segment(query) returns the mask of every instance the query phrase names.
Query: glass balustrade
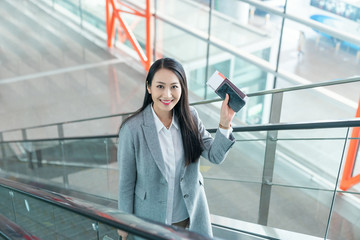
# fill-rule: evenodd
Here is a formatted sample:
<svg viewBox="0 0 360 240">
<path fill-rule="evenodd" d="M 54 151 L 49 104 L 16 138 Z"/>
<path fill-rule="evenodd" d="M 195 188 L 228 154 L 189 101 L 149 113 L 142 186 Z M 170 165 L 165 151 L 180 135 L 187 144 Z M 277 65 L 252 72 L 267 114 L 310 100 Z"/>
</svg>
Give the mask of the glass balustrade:
<svg viewBox="0 0 360 240">
<path fill-rule="evenodd" d="M 321 238 L 327 233 L 329 238 L 338 237 L 338 231 L 332 230 L 334 228 L 359 237 L 358 224 L 353 219 L 360 211 L 357 204 L 360 194 L 357 184 L 348 191 L 341 191 L 337 187 L 341 178 L 339 170 L 344 164 L 350 139 L 347 138 L 352 129 L 343 128 L 327 129 L 295 130 L 286 130 L 278 131 L 276 138 L 269 138 L 267 131 L 235 132 L 236 142 L 223 164 L 219 165 L 210 164 L 206 159 L 201 159 L 201 171 L 205 180 L 205 186 L 211 213 L 231 219 L 263 224 L 267 226 Z M 115 138 L 74 139 L 55 141 L 43 141 L 2 143 L 3 153 L 5 157 L 1 167 L 4 172 L 26 176 L 40 181 L 93 195 L 101 196 L 113 200 L 117 200 L 117 184 L 118 174 L 116 157 L 117 141 L 122 141 Z M 7 210 L 7 216 L 11 219 L 15 218 L 11 213 L 11 206 L 4 203 L 2 207 Z M 29 159 L 29 147 L 32 143 L 32 168 Z M 36 150 L 41 150 L 42 160 L 38 161 Z M 199 108 L 199 114 L 205 114 Z"/>
</svg>

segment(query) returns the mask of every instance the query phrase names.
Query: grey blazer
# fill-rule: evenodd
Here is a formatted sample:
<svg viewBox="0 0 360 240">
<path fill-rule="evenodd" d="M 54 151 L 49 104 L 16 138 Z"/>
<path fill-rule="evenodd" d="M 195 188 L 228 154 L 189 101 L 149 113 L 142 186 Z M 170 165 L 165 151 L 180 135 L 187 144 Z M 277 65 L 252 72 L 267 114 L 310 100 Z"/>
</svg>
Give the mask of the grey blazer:
<svg viewBox="0 0 360 240">
<path fill-rule="evenodd" d="M 119 166 L 119 195 L 118 206 L 120 210 L 141 217 L 164 223 L 166 218 L 167 195 L 168 187 L 164 172 L 164 162 L 156 130 L 153 114 L 150 105 L 146 109 L 126 122 L 122 127 L 119 134 L 117 159 Z M 199 170 L 200 161 L 187 165 L 184 164 L 181 170 L 181 190 L 190 219 L 190 223 L 189 230 L 212 237 L 210 217 L 209 211 L 204 189 L 204 183 L 203 178 Z M 191 107 L 191 112 L 195 119 L 204 143 L 204 150 L 201 155 L 213 163 L 219 164 L 224 160 L 228 151 L 235 141 L 232 133 L 229 140 L 222 134 L 218 130 L 214 139 L 206 130 L 201 122 L 195 109 Z"/>
</svg>

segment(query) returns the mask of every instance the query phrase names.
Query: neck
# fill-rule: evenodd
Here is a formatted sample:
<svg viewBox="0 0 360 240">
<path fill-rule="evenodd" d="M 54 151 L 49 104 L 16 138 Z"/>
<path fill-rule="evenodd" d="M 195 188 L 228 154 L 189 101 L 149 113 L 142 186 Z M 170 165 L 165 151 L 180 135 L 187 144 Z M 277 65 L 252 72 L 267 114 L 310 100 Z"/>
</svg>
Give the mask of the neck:
<svg viewBox="0 0 360 240">
<path fill-rule="evenodd" d="M 159 119 L 163 124 L 166 128 L 169 128 L 171 124 L 172 120 L 173 112 L 173 110 L 166 112 L 158 111 L 157 112 L 155 108 L 154 107 L 154 111 L 155 113 Z"/>
</svg>

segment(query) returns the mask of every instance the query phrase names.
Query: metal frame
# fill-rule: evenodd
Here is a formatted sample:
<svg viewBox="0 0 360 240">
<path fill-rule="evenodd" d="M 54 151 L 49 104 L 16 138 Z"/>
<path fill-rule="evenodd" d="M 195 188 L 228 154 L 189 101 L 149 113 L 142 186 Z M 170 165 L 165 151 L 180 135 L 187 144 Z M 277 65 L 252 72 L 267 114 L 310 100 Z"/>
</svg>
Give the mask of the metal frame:
<svg viewBox="0 0 360 240">
<path fill-rule="evenodd" d="M 353 176 L 355 164 L 357 158 L 359 153 L 360 141 L 360 129 L 359 127 L 355 127 L 352 131 L 351 139 L 349 143 L 349 146 L 346 159 L 340 186 L 341 189 L 346 191 L 347 190 L 353 186 L 359 183 L 360 183 L 360 173 L 356 174 L 358 175 Z M 358 108 L 356 114 L 356 118 L 360 118 L 360 98 Z"/>
<path fill-rule="evenodd" d="M 114 44 L 115 34 L 115 19 L 119 22 L 121 27 L 123 30 L 126 37 L 130 42 L 134 49 L 137 53 L 146 71 L 148 71 L 151 65 L 152 61 L 153 48 L 152 41 L 152 30 L 150 4 L 151 4 L 150 0 L 146 0 L 146 7 L 145 12 L 141 12 L 119 0 L 118 1 L 112 0 L 106 0 L 106 22 L 107 40 L 107 44 L 109 48 Z M 135 15 L 146 19 L 146 35 L 145 54 L 144 52 L 132 31 L 124 19 L 121 13 L 126 13 Z M 130 9 L 126 10 L 121 9 L 121 6 Z"/>
<path fill-rule="evenodd" d="M 251 93 L 247 93 L 247 97 L 252 97 L 266 95 L 270 94 L 283 93 L 293 91 L 309 89 L 313 89 L 314 88 L 330 86 L 349 83 L 360 82 L 360 75 L 355 77 L 347 78 L 348 79 L 333 80 L 310 84 L 306 84 L 290 87 L 275 89 L 259 91 Z M 107 115 L 105 116 L 88 118 L 71 121 L 61 122 L 56 123 L 39 125 L 25 128 L 19 128 L 0 131 L 0 133 L 4 139 L 4 133 L 27 130 L 32 129 L 47 127 L 56 126 L 75 123 L 97 120 L 116 117 L 125 117 L 134 113 L 135 112 L 126 112 L 128 113 L 123 113 Z M 207 104 L 222 101 L 219 97 L 215 99 L 207 100 L 190 103 L 191 106 Z M 58 127 L 58 135 L 61 139 L 63 132 Z M 247 126 L 250 127 L 252 126 Z"/>
<path fill-rule="evenodd" d="M 234 132 L 268 131 L 268 135 L 267 139 L 268 145 L 266 148 L 264 168 L 263 179 L 260 184 L 262 184 L 259 214 L 259 219 L 258 223 L 262 225 L 267 225 L 267 219 L 272 186 L 277 184 L 272 184 L 272 178 L 276 148 L 277 134 L 278 131 L 287 130 L 300 130 L 313 129 L 336 128 L 341 128 L 360 127 L 360 119 L 345 119 L 347 120 L 325 121 L 294 123 L 271 123 L 263 125 L 238 127 L 234 127 Z M 328 234 L 333 211 L 334 209 L 336 196 L 338 192 L 338 185 L 343 157 L 339 165 L 338 174 L 335 186 L 331 192 L 333 192 L 332 202 L 330 207 L 327 227 L 326 234 Z M 41 141 L 52 141 L 57 140 L 61 142 L 68 140 L 79 140 L 99 138 L 117 138 L 119 135 L 108 135 L 104 136 L 97 136 L 73 138 L 45 139 L 40 139 L 34 140 L 34 142 Z M 282 99 L 282 93 L 276 95 L 273 99 L 274 103 Z M 279 115 L 279 113 L 272 115 L 272 121 L 276 122 Z M 345 152 L 348 136 L 345 137 L 343 151 Z M 229 226 L 217 223 L 214 226 L 229 228 Z M 217 131 L 217 129 L 208 129 L 208 131 L 213 133 Z M 17 142 L 15 141 L 5 141 L 3 144 Z M 23 142 L 27 142 L 31 140 L 24 140 Z M 240 228 L 236 230 L 242 232 Z M 1 178 L 0 180 L 0 186 L 1 184 Z"/>
</svg>

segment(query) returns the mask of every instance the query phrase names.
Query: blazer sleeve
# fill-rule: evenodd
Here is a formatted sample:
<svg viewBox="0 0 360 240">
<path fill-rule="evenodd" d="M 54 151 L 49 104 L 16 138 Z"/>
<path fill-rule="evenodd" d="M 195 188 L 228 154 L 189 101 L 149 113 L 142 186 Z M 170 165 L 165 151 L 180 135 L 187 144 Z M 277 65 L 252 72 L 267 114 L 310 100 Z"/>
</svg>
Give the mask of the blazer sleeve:
<svg viewBox="0 0 360 240">
<path fill-rule="evenodd" d="M 133 134 L 131 134 L 131 130 L 126 123 L 121 129 L 119 134 L 118 143 L 117 157 L 119 168 L 119 187 L 118 208 L 122 211 L 128 213 L 133 213 L 133 208 L 134 196 L 136 180 L 136 170 L 135 147 L 133 138 Z"/>
<path fill-rule="evenodd" d="M 235 138 L 234 138 L 233 134 L 230 134 L 229 138 L 227 138 L 221 133 L 219 129 L 218 129 L 214 139 L 211 135 L 205 128 L 200 119 L 197 112 L 193 107 L 192 109 L 193 115 L 198 126 L 199 132 L 204 145 L 204 147 L 203 151 L 201 155 L 208 160 L 213 163 L 218 164 L 222 163 L 226 157 L 229 150 L 235 142 Z"/>
</svg>

